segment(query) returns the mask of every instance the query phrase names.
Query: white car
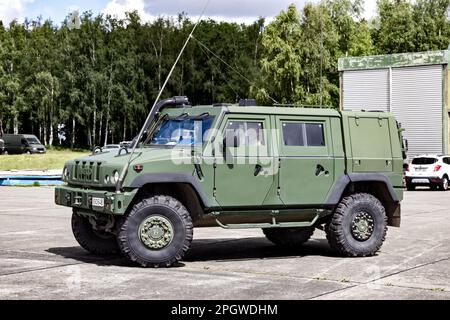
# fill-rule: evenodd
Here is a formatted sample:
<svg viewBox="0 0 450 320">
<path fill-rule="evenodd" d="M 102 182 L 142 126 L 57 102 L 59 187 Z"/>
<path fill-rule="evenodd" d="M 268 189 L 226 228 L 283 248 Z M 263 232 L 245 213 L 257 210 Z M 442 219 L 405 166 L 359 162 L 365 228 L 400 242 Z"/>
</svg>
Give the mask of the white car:
<svg viewBox="0 0 450 320">
<path fill-rule="evenodd" d="M 102 147 L 102 152 L 108 152 L 117 151 L 119 150 L 121 146 L 117 144 L 109 144 Z"/>
<path fill-rule="evenodd" d="M 414 158 L 406 169 L 406 185 L 408 190 L 411 191 L 415 190 L 418 186 L 427 186 L 434 190 L 440 189 L 442 191 L 447 191 L 449 187 L 450 167 L 450 156 L 423 155 Z"/>
</svg>

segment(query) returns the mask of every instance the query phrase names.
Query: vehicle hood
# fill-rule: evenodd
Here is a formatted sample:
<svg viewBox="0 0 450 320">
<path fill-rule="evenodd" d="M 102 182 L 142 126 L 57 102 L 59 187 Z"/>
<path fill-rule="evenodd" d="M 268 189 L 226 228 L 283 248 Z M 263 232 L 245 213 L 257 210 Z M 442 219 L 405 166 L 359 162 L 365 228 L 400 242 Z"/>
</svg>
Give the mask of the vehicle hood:
<svg viewBox="0 0 450 320">
<path fill-rule="evenodd" d="M 124 166 L 128 161 L 130 156 L 123 151 L 119 157 L 118 152 L 104 152 L 76 159 L 66 162 L 67 174 L 64 178 L 65 181 L 73 184 L 92 185 L 110 187 L 115 185 L 114 181 L 110 178 L 116 174 L 116 172 L 121 173 Z M 186 171 L 193 167 L 190 164 L 190 149 L 174 148 L 141 148 L 136 150 L 132 157 L 128 173 L 124 182 L 124 186 L 129 185 L 138 175 L 148 173 L 162 173 Z M 132 169 L 136 164 L 142 165 L 143 169 L 140 173 Z"/>
</svg>

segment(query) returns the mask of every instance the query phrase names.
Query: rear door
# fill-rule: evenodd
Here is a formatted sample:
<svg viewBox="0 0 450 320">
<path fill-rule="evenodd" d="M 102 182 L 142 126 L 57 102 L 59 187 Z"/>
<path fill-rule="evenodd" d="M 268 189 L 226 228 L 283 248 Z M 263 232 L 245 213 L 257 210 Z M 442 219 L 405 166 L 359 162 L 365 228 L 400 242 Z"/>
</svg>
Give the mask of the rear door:
<svg viewBox="0 0 450 320">
<path fill-rule="evenodd" d="M 278 116 L 276 119 L 279 135 L 280 158 L 279 183 L 280 197 L 284 204 L 290 206 L 323 204 L 325 201 L 334 182 L 334 174 L 335 160 L 334 160 L 329 118 L 323 117 L 302 117 Z"/>
</svg>

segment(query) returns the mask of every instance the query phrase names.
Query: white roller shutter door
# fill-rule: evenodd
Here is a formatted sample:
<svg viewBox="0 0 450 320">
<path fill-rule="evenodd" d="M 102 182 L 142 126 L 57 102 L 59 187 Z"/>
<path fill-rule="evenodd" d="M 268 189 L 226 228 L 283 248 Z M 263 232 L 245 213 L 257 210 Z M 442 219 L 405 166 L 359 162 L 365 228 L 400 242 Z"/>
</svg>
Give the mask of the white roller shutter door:
<svg viewBox="0 0 450 320">
<path fill-rule="evenodd" d="M 409 141 L 409 157 L 421 154 L 442 154 L 443 150 L 443 137 L 442 90 L 443 66 L 439 65 L 429 66 L 398 68 L 392 69 L 392 106 L 391 110 L 405 129 L 404 136 Z"/>
<path fill-rule="evenodd" d="M 370 111 L 389 111 L 389 69 L 377 69 L 375 70 L 347 71 L 343 72 L 343 109 L 349 111 L 359 111 L 363 110 Z"/>
</svg>

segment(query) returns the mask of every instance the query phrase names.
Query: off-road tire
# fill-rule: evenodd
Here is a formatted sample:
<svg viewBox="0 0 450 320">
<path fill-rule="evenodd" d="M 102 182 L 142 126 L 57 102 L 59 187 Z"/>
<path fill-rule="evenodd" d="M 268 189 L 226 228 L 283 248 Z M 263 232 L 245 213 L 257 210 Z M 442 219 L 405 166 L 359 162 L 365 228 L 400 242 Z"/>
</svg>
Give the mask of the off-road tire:
<svg viewBox="0 0 450 320">
<path fill-rule="evenodd" d="M 95 231 L 93 227 L 88 218 L 81 216 L 74 210 L 73 211 L 72 218 L 71 222 L 73 234 L 79 245 L 91 253 L 98 255 L 107 255 L 118 254 L 120 251 L 114 234 L 109 234 L 105 232 Z"/>
<path fill-rule="evenodd" d="M 350 257 L 363 257 L 374 256 L 381 248 L 385 240 L 387 232 L 387 219 L 385 209 L 379 200 L 370 194 L 360 193 L 345 197 L 340 203 L 335 211 L 330 223 L 326 227 L 327 238 L 330 245 L 339 255 Z M 373 231 L 370 237 L 365 241 L 357 240 L 352 233 L 352 221 L 361 212 L 367 213 L 373 218 Z"/>
<path fill-rule="evenodd" d="M 439 184 L 439 187 L 441 191 L 448 191 L 449 187 L 449 180 L 447 176 L 444 176 Z"/>
<path fill-rule="evenodd" d="M 193 238 L 193 224 L 191 216 L 181 202 L 169 196 L 159 195 L 141 201 L 137 203 L 126 217 L 120 228 L 117 240 L 121 251 L 129 260 L 143 267 L 170 267 L 176 265 L 184 256 L 189 249 Z M 161 216 L 170 221 L 173 229 L 173 238 L 167 246 L 159 250 L 152 250 L 145 245 L 140 239 L 139 230 L 142 223 L 151 216 Z"/>
<path fill-rule="evenodd" d="M 273 243 L 279 246 L 290 247 L 296 247 L 301 245 L 307 242 L 312 236 L 315 230 L 312 226 L 308 228 L 281 228 L 263 229 L 263 232 L 267 239 Z"/>
</svg>

